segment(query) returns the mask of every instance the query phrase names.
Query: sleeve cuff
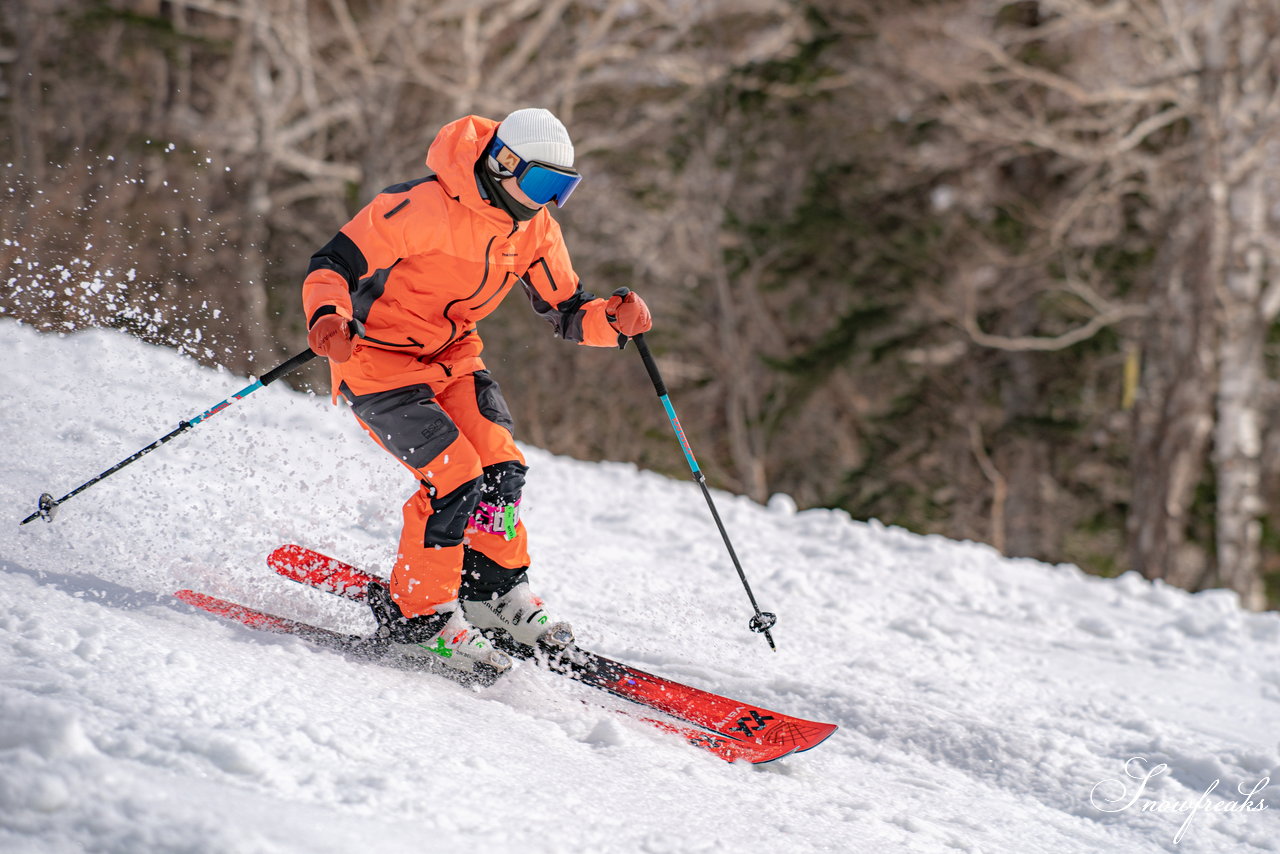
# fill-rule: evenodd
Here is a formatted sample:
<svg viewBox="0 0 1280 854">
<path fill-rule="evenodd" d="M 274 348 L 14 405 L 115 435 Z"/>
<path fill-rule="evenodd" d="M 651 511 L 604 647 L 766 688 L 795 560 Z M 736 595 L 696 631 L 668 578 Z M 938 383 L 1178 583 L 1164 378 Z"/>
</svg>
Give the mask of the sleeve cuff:
<svg viewBox="0 0 1280 854">
<path fill-rule="evenodd" d="M 312 328 L 318 320 L 325 316 L 332 314 L 336 314 L 348 320 L 352 319 L 350 312 L 335 305 L 327 304 L 319 307 L 311 316 L 308 321 L 308 331 Z"/>
</svg>

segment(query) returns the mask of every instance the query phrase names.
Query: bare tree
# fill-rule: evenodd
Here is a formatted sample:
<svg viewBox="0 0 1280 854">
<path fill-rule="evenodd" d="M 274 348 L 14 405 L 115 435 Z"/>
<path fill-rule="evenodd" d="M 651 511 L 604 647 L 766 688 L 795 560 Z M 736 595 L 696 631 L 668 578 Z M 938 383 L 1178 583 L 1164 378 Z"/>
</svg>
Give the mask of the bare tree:
<svg viewBox="0 0 1280 854">
<path fill-rule="evenodd" d="M 1196 81 L 1182 86 L 1184 98 L 1196 107 L 1203 130 L 1203 159 L 1211 209 L 1210 232 L 1210 270 L 1218 306 L 1218 382 L 1214 436 L 1214 460 L 1217 477 L 1216 531 L 1218 572 L 1226 586 L 1239 592 L 1248 607 L 1262 607 L 1266 599 L 1261 579 L 1261 517 L 1265 511 L 1262 486 L 1263 410 L 1267 380 L 1264 357 L 1267 334 L 1280 312 L 1280 214 L 1273 204 L 1280 192 L 1280 50 L 1280 10 L 1274 4 L 1253 0 L 1219 0 L 1210 4 L 1186 4 L 1168 11 L 1166 20 L 1183 26 L 1175 45 L 1183 51 L 1198 43 L 1203 47 Z"/>
<path fill-rule="evenodd" d="M 1207 428 L 1204 414 L 1212 412 L 1216 505 L 1217 573 L 1250 607 L 1260 607 L 1261 415 L 1266 379 L 1262 355 L 1265 333 L 1280 308 L 1280 294 L 1266 287 L 1277 253 L 1274 218 L 1263 199 L 1276 188 L 1279 56 L 1274 49 L 1280 12 L 1271 3 L 1234 0 L 1205 4 L 1180 0 L 1119 0 L 1104 4 L 1073 0 L 1047 0 L 1028 4 L 955 3 L 942 14 L 901 16 L 889 37 L 909 60 L 903 65 L 944 99 L 938 115 L 966 139 L 1017 149 L 1043 151 L 1070 165 L 1077 200 L 1044 220 L 1047 248 L 1062 258 L 1097 245 L 1089 228 L 1100 219 L 1123 225 L 1123 208 L 1137 200 L 1150 209 L 1145 221 L 1162 226 L 1163 277 L 1153 283 L 1153 302 L 1188 325 L 1170 328 L 1170 316 L 1152 317 L 1145 340 L 1143 388 L 1138 404 L 1132 531 L 1135 563 L 1148 574 L 1187 583 L 1196 575 L 1179 556 Z M 989 337 L 970 320 L 963 321 L 980 344 L 1049 347 L 1074 341 L 1139 311 L 1107 295 L 1114 283 L 1102 282 L 1102 300 L 1086 297 L 1094 312 L 1084 325 L 1048 340 L 1014 342 Z M 1194 246 L 1203 239 L 1207 258 L 1199 264 Z M 1204 326 L 1205 309 L 1212 307 L 1212 326 Z"/>
</svg>

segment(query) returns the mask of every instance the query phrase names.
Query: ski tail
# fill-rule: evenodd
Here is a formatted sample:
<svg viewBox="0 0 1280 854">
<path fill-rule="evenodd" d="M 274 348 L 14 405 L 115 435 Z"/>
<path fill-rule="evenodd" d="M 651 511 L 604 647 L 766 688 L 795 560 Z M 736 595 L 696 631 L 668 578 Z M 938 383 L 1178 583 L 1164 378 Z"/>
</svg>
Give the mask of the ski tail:
<svg viewBox="0 0 1280 854">
<path fill-rule="evenodd" d="M 223 599 L 184 588 L 174 594 L 176 598 L 202 610 L 254 629 L 270 633 L 296 635 L 321 646 L 370 655 L 374 651 L 367 639 L 343 634 L 258 610 Z"/>
<path fill-rule="evenodd" d="M 489 687 L 498 680 L 500 673 L 487 669 L 468 671 L 447 667 L 432 658 L 405 659 L 388 655 L 388 645 L 376 638 L 345 634 L 265 612 L 210 595 L 190 590 L 180 590 L 173 595 L 180 600 L 217 616 L 253 629 L 271 633 L 297 636 L 318 646 L 347 654 L 359 659 L 373 661 L 402 669 L 432 673 L 463 685 Z"/>
</svg>

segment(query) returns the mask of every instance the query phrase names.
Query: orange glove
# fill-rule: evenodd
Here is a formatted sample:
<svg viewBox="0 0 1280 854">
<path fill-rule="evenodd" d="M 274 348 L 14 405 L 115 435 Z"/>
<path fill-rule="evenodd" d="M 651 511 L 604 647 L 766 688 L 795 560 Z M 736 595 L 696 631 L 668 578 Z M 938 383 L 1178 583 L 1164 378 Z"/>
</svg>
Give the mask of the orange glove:
<svg viewBox="0 0 1280 854">
<path fill-rule="evenodd" d="M 345 362 L 351 357 L 354 345 L 350 324 L 352 319 L 349 313 L 342 308 L 334 307 L 336 311 L 319 316 L 311 326 L 308 335 L 308 345 L 318 355 L 326 357 L 337 363 Z"/>
<path fill-rule="evenodd" d="M 606 319 L 619 334 L 629 337 L 634 337 L 652 329 L 652 320 L 650 312 L 645 303 L 638 295 L 623 288 L 610 297 L 605 306 Z"/>
</svg>

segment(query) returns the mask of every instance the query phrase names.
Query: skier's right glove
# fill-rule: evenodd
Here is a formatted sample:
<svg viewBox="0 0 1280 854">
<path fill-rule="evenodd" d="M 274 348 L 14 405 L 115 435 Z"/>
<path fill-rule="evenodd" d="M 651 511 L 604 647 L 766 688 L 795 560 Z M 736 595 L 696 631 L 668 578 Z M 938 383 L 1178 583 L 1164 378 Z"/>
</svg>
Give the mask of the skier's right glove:
<svg viewBox="0 0 1280 854">
<path fill-rule="evenodd" d="M 339 363 L 347 361 L 351 357 L 354 345 L 351 327 L 352 318 L 350 312 L 338 306 L 326 306 L 318 310 L 312 321 L 308 334 L 308 345 L 318 355 Z"/>
</svg>

